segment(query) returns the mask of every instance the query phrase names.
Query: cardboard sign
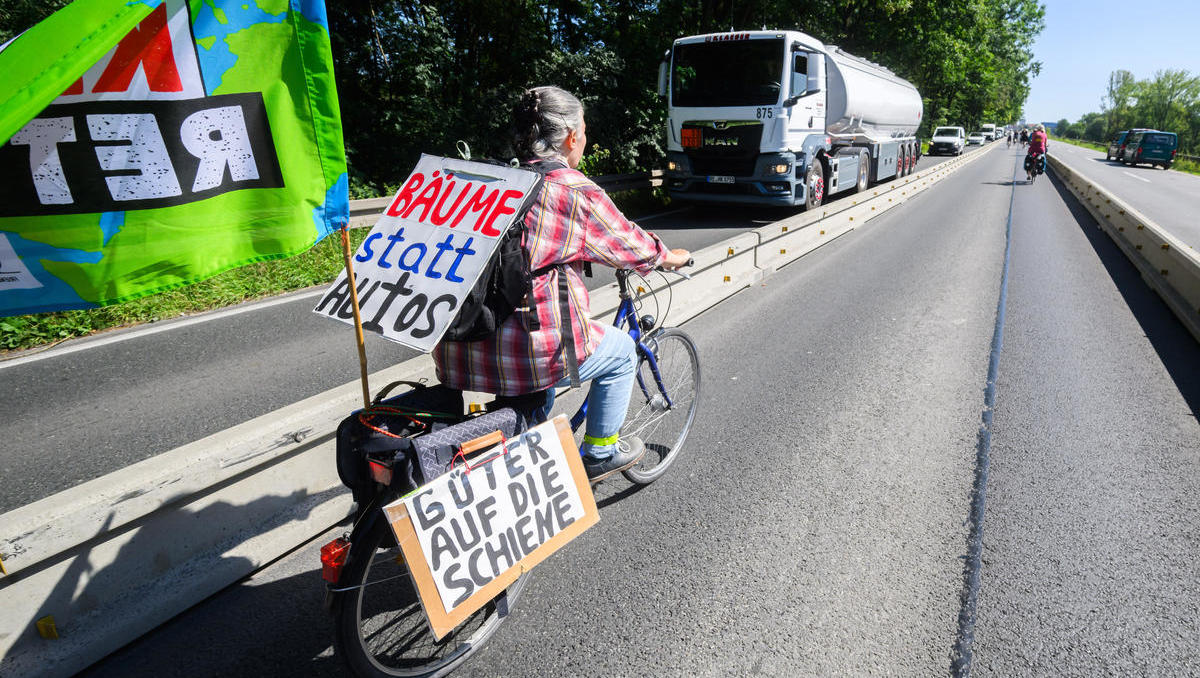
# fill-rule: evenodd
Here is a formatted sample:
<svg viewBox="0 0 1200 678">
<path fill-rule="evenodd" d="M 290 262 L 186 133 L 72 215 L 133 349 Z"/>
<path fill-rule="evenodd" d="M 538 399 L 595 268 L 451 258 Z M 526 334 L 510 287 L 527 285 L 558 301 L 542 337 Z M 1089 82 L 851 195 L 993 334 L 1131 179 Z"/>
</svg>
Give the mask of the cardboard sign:
<svg viewBox="0 0 1200 678">
<path fill-rule="evenodd" d="M 424 155 L 355 255 L 353 264 L 364 329 L 423 352 L 432 350 L 454 317 L 504 234 L 526 202 L 533 199 L 531 191 L 538 179 L 537 173 L 527 170 Z M 352 324 L 353 315 L 348 278 L 345 269 L 313 311 L 321 315 Z"/>
<path fill-rule="evenodd" d="M 561 415 L 477 456 L 470 466 L 460 466 L 384 508 L 415 583 L 435 637 L 443 637 L 515 581 L 520 576 L 599 520 L 594 498 L 565 415 Z"/>
</svg>

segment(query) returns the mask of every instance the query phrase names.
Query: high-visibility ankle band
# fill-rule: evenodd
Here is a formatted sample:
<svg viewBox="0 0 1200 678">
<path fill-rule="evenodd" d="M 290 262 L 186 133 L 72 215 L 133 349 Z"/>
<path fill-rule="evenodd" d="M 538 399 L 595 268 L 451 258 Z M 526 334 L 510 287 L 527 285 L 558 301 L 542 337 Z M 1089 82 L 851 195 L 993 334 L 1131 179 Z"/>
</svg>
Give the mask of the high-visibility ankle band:
<svg viewBox="0 0 1200 678">
<path fill-rule="evenodd" d="M 593 446 L 606 446 L 616 444 L 619 439 L 619 433 L 613 435 L 601 438 L 598 438 L 587 435 L 584 436 L 584 442 Z"/>
</svg>

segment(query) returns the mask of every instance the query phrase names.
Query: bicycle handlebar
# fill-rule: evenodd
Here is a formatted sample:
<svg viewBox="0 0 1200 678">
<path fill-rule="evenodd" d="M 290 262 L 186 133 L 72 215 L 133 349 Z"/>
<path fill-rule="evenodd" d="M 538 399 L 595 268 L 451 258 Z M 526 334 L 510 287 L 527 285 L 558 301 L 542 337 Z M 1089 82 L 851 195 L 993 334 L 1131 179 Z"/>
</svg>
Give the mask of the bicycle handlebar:
<svg viewBox="0 0 1200 678">
<path fill-rule="evenodd" d="M 669 270 L 662 267 L 663 266 L 659 266 L 654 270 L 664 273 L 673 273 L 685 279 L 690 280 L 692 276 L 677 269 Z M 694 258 L 690 258 L 679 268 L 690 267 L 694 265 Z"/>
</svg>

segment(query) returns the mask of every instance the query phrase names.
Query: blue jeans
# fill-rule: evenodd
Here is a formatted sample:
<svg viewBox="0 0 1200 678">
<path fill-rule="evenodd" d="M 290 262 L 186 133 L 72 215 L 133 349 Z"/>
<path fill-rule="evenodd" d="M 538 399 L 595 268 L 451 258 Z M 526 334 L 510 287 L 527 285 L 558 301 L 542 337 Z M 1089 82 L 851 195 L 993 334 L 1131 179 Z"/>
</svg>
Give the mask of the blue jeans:
<svg viewBox="0 0 1200 678">
<path fill-rule="evenodd" d="M 607 329 L 601 342 L 594 352 L 579 367 L 579 380 L 592 382 L 588 395 L 588 406 L 585 431 L 585 440 L 580 452 L 592 459 L 608 459 L 617 450 L 616 443 L 601 445 L 594 444 L 587 439 L 603 439 L 617 435 L 624 420 L 631 396 L 637 368 L 636 345 L 628 333 L 614 327 Z M 546 402 L 540 418 L 547 418 L 554 404 L 554 388 L 563 388 L 570 384 L 570 377 L 565 377 L 548 391 Z"/>
</svg>

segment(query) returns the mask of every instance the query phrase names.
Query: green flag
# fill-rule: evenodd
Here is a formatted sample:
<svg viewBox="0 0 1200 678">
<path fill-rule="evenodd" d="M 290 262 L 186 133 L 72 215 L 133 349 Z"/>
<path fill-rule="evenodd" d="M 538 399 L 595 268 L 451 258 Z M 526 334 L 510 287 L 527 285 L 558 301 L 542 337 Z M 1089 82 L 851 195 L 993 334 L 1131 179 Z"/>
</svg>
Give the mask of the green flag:
<svg viewBox="0 0 1200 678">
<path fill-rule="evenodd" d="M 0 148 L 0 315 L 102 306 L 195 282 L 235 266 L 300 253 L 348 221 L 348 182 L 323 0 L 78 0 L 13 40 L 0 51 L 0 123 L 6 142 Z"/>
</svg>

